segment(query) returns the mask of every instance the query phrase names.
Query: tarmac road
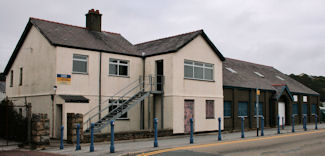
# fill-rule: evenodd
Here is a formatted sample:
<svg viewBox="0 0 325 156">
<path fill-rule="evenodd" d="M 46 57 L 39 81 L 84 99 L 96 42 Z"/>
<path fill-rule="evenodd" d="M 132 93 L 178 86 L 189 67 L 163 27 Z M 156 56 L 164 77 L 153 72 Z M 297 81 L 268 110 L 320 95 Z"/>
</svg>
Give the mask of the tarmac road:
<svg viewBox="0 0 325 156">
<path fill-rule="evenodd" d="M 297 133 L 277 135 L 275 136 L 262 137 L 239 140 L 229 141 L 210 144 L 205 144 L 189 146 L 175 148 L 151 152 L 152 153 L 145 153 L 145 155 L 154 155 L 171 156 L 175 155 L 180 156 L 193 156 L 197 155 L 204 156 L 216 155 L 221 156 L 325 156 L 325 130 L 321 130 L 319 131 L 312 131 Z"/>
</svg>

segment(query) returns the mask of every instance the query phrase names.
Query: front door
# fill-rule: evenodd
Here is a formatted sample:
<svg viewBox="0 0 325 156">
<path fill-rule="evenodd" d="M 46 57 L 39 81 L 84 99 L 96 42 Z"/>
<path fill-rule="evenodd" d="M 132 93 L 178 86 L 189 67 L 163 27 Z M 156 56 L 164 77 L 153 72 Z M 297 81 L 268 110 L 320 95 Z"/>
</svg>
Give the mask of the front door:
<svg viewBox="0 0 325 156">
<path fill-rule="evenodd" d="M 191 129 L 190 124 L 190 118 L 193 118 L 194 120 L 194 113 L 193 115 L 194 110 L 193 112 L 194 108 L 194 100 L 185 100 L 184 105 L 184 133 L 189 133 Z"/>
<path fill-rule="evenodd" d="M 283 124 L 285 125 L 285 103 L 283 102 L 278 102 L 278 114 L 280 118 L 279 122 L 280 120 L 280 125 L 284 125 Z"/>
</svg>

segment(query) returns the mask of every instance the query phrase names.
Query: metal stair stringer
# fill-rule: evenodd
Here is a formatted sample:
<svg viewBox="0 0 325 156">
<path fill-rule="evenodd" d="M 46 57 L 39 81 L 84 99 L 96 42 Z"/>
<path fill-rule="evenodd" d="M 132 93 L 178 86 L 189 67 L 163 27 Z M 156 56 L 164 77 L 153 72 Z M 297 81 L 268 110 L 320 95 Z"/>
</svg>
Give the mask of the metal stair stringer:
<svg viewBox="0 0 325 156">
<path fill-rule="evenodd" d="M 140 91 L 123 103 L 118 107 L 109 112 L 107 115 L 100 120 L 95 123 L 94 131 L 97 133 L 101 132 L 102 129 L 109 125 L 112 120 L 114 121 L 120 117 L 125 113 L 127 112 L 136 105 L 138 104 L 151 94 L 150 92 L 146 92 Z M 89 130 L 88 131 L 89 133 Z"/>
</svg>

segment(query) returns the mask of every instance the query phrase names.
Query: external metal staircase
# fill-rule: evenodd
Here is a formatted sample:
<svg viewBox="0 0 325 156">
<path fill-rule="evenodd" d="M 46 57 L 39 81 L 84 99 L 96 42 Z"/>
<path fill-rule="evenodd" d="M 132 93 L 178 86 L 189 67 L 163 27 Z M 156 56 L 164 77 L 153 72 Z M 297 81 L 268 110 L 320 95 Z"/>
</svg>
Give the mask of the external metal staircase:
<svg viewBox="0 0 325 156">
<path fill-rule="evenodd" d="M 118 91 L 115 95 L 111 96 L 100 104 L 105 106 L 100 109 L 99 104 L 86 113 L 85 112 L 84 117 L 88 118 L 83 124 L 86 133 L 90 131 L 90 124 L 94 122 L 94 130 L 96 133 L 101 132 L 102 129 L 109 125 L 110 121 L 115 120 L 119 118 L 133 107 L 138 104 L 151 94 L 156 93 L 163 93 L 163 76 L 145 76 L 147 77 L 142 77 L 132 82 L 125 87 Z M 115 108 L 110 110 L 110 106 L 117 105 Z M 122 104 L 118 102 L 123 101 Z"/>
</svg>

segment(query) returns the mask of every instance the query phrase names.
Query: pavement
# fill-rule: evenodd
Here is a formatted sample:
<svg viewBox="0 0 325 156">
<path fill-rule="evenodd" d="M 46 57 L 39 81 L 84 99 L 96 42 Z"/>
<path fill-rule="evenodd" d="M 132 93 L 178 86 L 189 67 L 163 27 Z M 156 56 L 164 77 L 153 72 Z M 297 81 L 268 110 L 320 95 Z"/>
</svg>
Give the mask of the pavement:
<svg viewBox="0 0 325 156">
<path fill-rule="evenodd" d="M 58 142 L 53 144 L 49 147 L 44 150 L 39 151 L 44 152 L 51 154 L 70 155 L 111 155 L 135 155 L 158 150 L 167 149 L 186 146 L 193 145 L 198 145 L 214 143 L 231 141 L 236 140 L 242 140 L 241 136 L 241 132 L 235 132 L 231 133 L 224 131 L 226 132 L 222 132 L 222 141 L 217 141 L 218 133 L 216 132 L 206 133 L 194 134 L 194 144 L 189 144 L 189 135 L 179 135 L 163 137 L 158 138 L 158 147 L 153 147 L 153 138 L 141 139 L 130 140 L 120 141 L 115 141 L 115 153 L 110 153 L 110 142 L 95 142 L 94 144 L 95 152 L 89 152 L 90 145 L 89 143 L 81 144 L 81 150 L 75 151 L 75 145 L 71 144 L 65 144 L 64 149 L 60 151 Z M 264 130 L 264 136 L 273 136 L 277 135 L 277 128 L 268 128 Z M 245 131 L 245 139 L 252 138 L 258 138 L 256 135 L 256 130 L 252 130 L 250 131 Z M 280 129 L 281 134 L 287 134 L 291 133 L 291 126 L 287 126 L 283 129 Z M 295 128 L 296 133 L 303 132 L 303 125 L 296 125 Z M 308 131 L 314 130 L 315 124 L 307 124 Z M 325 129 L 325 123 L 317 125 L 319 129 Z"/>
</svg>

